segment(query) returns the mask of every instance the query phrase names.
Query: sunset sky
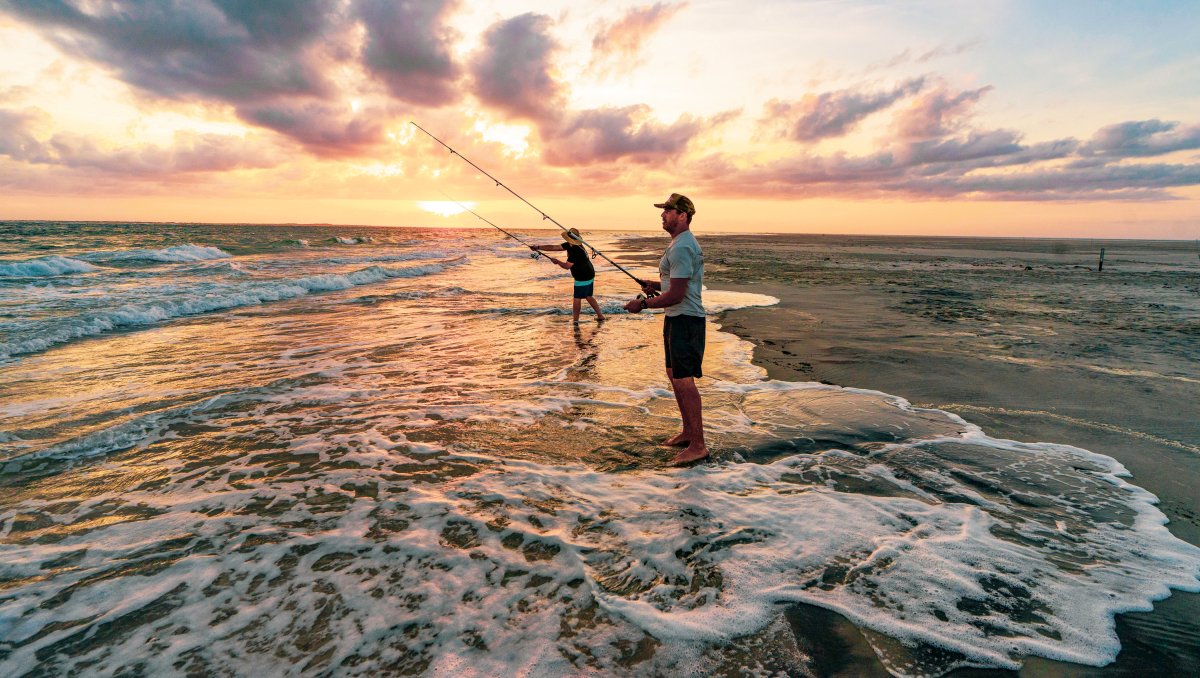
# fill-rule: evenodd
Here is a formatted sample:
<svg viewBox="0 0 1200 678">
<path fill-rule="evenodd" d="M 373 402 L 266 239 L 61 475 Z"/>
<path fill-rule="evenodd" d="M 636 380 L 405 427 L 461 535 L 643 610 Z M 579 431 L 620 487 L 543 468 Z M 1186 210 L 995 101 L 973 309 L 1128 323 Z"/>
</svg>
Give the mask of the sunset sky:
<svg viewBox="0 0 1200 678">
<path fill-rule="evenodd" d="M 589 229 L 658 229 L 656 202 L 677 191 L 695 199 L 697 231 L 763 231 L 1200 239 L 1200 2 L 1035 1 L 701 0 L 659 3 L 570 1 L 210 0 L 0 0 L 0 219 L 101 220 L 483 226 L 468 214 L 444 216 L 447 198 L 463 201 L 506 228 L 540 227 L 538 215 L 407 124 L 414 120 L 566 225 Z"/>
</svg>

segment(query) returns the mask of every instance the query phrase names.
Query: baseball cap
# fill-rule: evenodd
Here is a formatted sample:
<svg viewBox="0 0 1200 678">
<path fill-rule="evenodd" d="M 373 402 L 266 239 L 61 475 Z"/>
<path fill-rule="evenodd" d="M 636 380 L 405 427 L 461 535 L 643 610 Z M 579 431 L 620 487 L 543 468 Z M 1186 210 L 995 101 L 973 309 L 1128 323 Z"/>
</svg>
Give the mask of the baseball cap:
<svg viewBox="0 0 1200 678">
<path fill-rule="evenodd" d="M 696 209 L 692 201 L 684 195 L 676 193 L 672 193 L 668 199 L 663 203 L 654 204 L 656 208 L 672 209 L 695 216 Z"/>
</svg>

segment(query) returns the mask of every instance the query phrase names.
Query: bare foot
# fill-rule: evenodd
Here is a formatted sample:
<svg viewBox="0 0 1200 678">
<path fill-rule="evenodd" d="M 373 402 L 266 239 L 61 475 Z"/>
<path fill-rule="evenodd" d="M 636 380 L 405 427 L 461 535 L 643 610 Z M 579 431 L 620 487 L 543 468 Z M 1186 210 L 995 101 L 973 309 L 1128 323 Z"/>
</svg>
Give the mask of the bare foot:
<svg viewBox="0 0 1200 678">
<path fill-rule="evenodd" d="M 710 454 L 702 442 L 690 445 L 684 450 L 676 454 L 671 463 L 672 466 L 681 466 L 707 458 Z"/>
<path fill-rule="evenodd" d="M 690 440 L 682 433 L 677 434 L 662 441 L 661 445 L 668 446 L 685 446 L 690 444 Z"/>
<path fill-rule="evenodd" d="M 606 320 L 605 316 L 601 315 L 597 315 L 596 320 L 598 322 L 603 322 Z"/>
</svg>

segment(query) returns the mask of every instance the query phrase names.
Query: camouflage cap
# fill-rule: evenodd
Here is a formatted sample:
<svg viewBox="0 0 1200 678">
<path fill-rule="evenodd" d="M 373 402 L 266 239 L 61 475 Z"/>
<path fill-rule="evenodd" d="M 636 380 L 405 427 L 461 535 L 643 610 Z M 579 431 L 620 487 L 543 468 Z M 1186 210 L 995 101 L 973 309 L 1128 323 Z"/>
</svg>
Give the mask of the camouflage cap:
<svg viewBox="0 0 1200 678">
<path fill-rule="evenodd" d="M 663 203 L 654 204 L 656 208 L 672 209 L 695 216 L 696 209 L 692 201 L 685 196 L 677 193 L 672 193 L 668 199 Z"/>
</svg>

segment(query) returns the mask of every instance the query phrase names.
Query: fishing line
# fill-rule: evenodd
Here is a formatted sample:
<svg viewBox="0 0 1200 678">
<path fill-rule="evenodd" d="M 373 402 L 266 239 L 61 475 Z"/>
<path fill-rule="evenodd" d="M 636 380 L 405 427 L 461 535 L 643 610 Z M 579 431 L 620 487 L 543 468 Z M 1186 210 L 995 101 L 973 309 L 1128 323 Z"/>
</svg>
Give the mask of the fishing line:
<svg viewBox="0 0 1200 678">
<path fill-rule="evenodd" d="M 486 171 L 461 154 L 437 137 L 414 122 L 410 121 L 412 125 L 444 147 L 452 154 L 457 156 L 494 182 L 499 187 L 503 188 L 515 197 L 539 213 L 543 220 L 547 220 L 553 223 L 566 233 L 570 230 L 541 210 Z M 624 268 L 579 237 L 580 242 L 592 250 L 593 254 L 600 256 L 634 281 L 641 287 L 645 287 L 647 283 L 633 275 Z M 658 296 L 656 291 L 648 296 Z"/>
<path fill-rule="evenodd" d="M 439 193 L 448 200 L 454 203 L 459 207 L 475 216 L 481 220 L 495 228 L 507 236 L 528 247 L 532 248 L 529 243 L 516 236 L 483 217 L 465 205 L 449 196 L 444 192 L 439 190 Z M 534 250 L 530 257 L 535 259 L 548 256 L 537 250 Z"/>
</svg>

